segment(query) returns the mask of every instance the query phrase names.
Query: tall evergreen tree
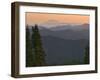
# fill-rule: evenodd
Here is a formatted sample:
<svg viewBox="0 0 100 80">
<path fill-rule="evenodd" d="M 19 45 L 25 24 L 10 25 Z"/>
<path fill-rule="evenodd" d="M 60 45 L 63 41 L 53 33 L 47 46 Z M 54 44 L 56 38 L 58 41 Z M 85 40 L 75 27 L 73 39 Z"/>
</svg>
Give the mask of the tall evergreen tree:
<svg viewBox="0 0 100 80">
<path fill-rule="evenodd" d="M 33 54 L 31 42 L 30 37 L 30 32 L 27 24 L 26 31 L 26 67 L 32 67 L 33 65 Z"/>
<path fill-rule="evenodd" d="M 89 47 L 88 45 L 85 49 L 84 61 L 85 64 L 89 64 Z"/>
<path fill-rule="evenodd" d="M 34 49 L 34 53 L 35 51 L 34 56 L 34 66 L 42 66 L 46 65 L 45 57 L 45 53 L 43 49 L 42 44 L 41 37 L 38 29 L 38 25 L 35 25 L 33 29 L 32 27 L 33 34 L 32 35 L 32 42 Z"/>
</svg>

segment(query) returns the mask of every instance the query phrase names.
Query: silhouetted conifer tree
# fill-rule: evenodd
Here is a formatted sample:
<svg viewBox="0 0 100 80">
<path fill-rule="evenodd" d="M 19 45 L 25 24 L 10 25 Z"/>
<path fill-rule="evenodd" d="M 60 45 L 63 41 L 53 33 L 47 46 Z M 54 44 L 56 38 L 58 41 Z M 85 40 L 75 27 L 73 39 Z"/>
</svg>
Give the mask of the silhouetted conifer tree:
<svg viewBox="0 0 100 80">
<path fill-rule="evenodd" d="M 84 61 L 85 64 L 89 64 L 89 47 L 88 45 L 85 49 Z"/>
<path fill-rule="evenodd" d="M 42 44 L 41 37 L 38 29 L 38 25 L 35 25 L 33 29 L 32 27 L 32 42 L 34 49 L 34 53 L 35 51 L 34 56 L 34 66 L 42 66 L 46 65 L 45 57 L 45 53 L 43 49 Z"/>
<path fill-rule="evenodd" d="M 26 67 L 32 67 L 33 65 L 33 54 L 31 41 L 30 36 L 30 32 L 27 24 L 26 31 Z"/>
</svg>

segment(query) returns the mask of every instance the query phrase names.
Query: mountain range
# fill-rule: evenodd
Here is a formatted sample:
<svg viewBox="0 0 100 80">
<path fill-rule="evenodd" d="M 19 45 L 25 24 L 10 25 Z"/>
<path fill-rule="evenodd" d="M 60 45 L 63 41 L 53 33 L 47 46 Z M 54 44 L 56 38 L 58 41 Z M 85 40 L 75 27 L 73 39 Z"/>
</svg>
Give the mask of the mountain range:
<svg viewBox="0 0 100 80">
<path fill-rule="evenodd" d="M 71 25 L 67 24 L 63 24 L 65 23 L 58 25 L 57 25 L 55 21 L 54 24 L 56 24 L 56 25 L 52 25 L 52 27 L 51 27 L 48 25 L 38 25 L 39 30 L 41 37 L 42 42 L 44 50 L 46 54 L 46 60 L 48 65 L 62 65 L 66 64 L 67 65 L 80 64 L 84 64 L 84 58 L 85 54 L 84 53 L 85 49 L 89 44 L 89 24 L 76 24 L 78 25 L 70 24 Z M 30 30 L 30 32 L 32 32 L 31 30 L 32 26 L 29 26 Z M 50 24 L 52 23 L 47 23 Z M 46 27 L 48 26 L 50 27 L 48 27 Z"/>
</svg>

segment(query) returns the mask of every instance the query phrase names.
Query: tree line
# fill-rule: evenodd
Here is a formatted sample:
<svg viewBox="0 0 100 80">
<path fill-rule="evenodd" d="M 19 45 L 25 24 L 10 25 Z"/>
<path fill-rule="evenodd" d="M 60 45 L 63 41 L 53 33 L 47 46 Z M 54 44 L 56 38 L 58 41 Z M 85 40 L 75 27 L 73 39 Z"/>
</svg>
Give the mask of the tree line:
<svg viewBox="0 0 100 80">
<path fill-rule="evenodd" d="M 44 49 L 43 49 L 41 37 L 39 31 L 38 26 L 36 23 L 35 26 L 32 27 L 32 33 L 30 33 L 30 30 L 27 24 L 26 29 L 26 67 L 40 66 L 45 66 L 46 64 L 45 55 L 46 57 L 45 53 Z"/>
</svg>

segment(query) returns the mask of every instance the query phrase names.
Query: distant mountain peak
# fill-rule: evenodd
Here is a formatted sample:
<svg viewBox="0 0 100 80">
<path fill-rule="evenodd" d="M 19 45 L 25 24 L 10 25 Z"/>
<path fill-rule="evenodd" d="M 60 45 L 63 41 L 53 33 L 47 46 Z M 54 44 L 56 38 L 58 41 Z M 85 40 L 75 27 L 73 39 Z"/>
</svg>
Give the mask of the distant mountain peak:
<svg viewBox="0 0 100 80">
<path fill-rule="evenodd" d="M 49 20 L 44 23 L 46 23 L 50 24 L 55 23 L 61 23 L 59 21 L 55 20 Z"/>
<path fill-rule="evenodd" d="M 89 24 L 88 23 L 84 23 L 83 26 L 89 26 Z"/>
<path fill-rule="evenodd" d="M 40 25 L 45 27 L 48 28 L 59 26 L 68 25 L 67 23 L 60 22 L 56 20 L 49 20 L 45 22 L 40 24 Z"/>
</svg>

